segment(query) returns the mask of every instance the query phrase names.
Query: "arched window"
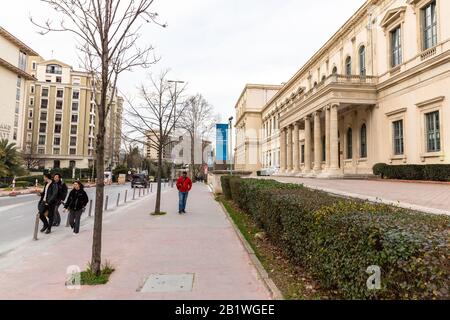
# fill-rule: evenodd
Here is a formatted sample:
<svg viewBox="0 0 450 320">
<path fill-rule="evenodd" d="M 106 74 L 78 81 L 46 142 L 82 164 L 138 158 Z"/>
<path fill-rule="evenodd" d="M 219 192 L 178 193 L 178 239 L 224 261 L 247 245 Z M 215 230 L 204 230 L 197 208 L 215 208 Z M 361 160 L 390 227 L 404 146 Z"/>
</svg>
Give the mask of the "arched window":
<svg viewBox="0 0 450 320">
<path fill-rule="evenodd" d="M 335 75 L 338 73 L 337 67 L 335 66 L 332 70 L 332 74 Z"/>
<path fill-rule="evenodd" d="M 360 76 L 365 76 L 366 74 L 366 53 L 365 46 L 361 46 L 359 50 L 359 54 L 360 72 Z"/>
<path fill-rule="evenodd" d="M 325 82 L 326 81 L 326 77 L 324 74 L 321 81 L 321 82 Z"/>
<path fill-rule="evenodd" d="M 350 127 L 347 132 L 347 159 L 353 159 L 353 135 L 352 130 Z"/>
<path fill-rule="evenodd" d="M 352 60 L 350 56 L 349 55 L 346 59 L 345 66 L 346 71 L 346 75 L 348 76 L 352 75 Z"/>
<path fill-rule="evenodd" d="M 367 158 L 367 129 L 366 124 L 363 124 L 361 128 L 360 135 L 360 146 L 361 152 L 360 157 L 363 158 Z"/>
<path fill-rule="evenodd" d="M 46 73 L 53 74 L 62 74 L 62 66 L 54 64 L 49 64 L 51 65 L 47 65 L 46 69 Z"/>
</svg>

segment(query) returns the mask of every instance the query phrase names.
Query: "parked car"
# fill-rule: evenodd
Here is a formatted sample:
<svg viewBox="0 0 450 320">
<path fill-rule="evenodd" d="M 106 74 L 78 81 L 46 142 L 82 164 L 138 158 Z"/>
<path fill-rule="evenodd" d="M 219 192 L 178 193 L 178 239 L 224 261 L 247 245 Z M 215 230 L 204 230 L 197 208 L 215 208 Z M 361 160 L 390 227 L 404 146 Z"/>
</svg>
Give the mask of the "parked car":
<svg viewBox="0 0 450 320">
<path fill-rule="evenodd" d="M 278 169 L 276 167 L 272 167 L 270 168 L 264 169 L 260 171 L 260 175 L 263 176 L 272 176 L 278 173 Z"/>
<path fill-rule="evenodd" d="M 132 178 L 131 184 L 132 188 L 136 188 L 138 187 L 143 188 L 147 188 L 149 184 L 149 182 L 148 177 L 144 174 L 134 174 Z"/>
</svg>

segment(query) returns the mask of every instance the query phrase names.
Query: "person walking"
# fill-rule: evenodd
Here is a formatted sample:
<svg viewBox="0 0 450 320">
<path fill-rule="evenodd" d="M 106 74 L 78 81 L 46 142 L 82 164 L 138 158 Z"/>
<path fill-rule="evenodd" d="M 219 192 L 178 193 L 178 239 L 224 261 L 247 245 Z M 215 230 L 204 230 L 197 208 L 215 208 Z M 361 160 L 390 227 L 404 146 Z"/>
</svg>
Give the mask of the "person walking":
<svg viewBox="0 0 450 320">
<path fill-rule="evenodd" d="M 40 193 L 40 200 L 38 206 L 39 214 L 40 218 L 43 223 L 43 229 L 40 231 L 45 233 L 50 235 L 52 226 L 53 226 L 55 205 L 57 204 L 58 200 L 58 187 L 53 181 L 51 174 L 44 174 L 44 180 L 45 184 L 43 192 Z M 47 218 L 46 213 L 48 216 Z"/>
<path fill-rule="evenodd" d="M 179 214 L 181 214 L 186 213 L 186 209 L 187 201 L 189 193 L 192 188 L 192 183 L 191 179 L 187 176 L 187 172 L 183 172 L 182 176 L 178 178 L 176 185 L 179 192 Z"/>
<path fill-rule="evenodd" d="M 84 190 L 84 186 L 82 185 L 80 181 L 74 181 L 73 188 L 69 195 L 64 207 L 65 212 L 69 211 L 69 223 L 72 229 L 74 234 L 78 234 L 79 233 L 81 217 L 83 212 L 84 212 L 85 208 L 89 201 L 87 194 Z"/>
<path fill-rule="evenodd" d="M 68 189 L 67 185 L 63 182 L 61 175 L 62 174 L 56 173 L 58 174 L 55 174 L 53 179 L 58 188 L 58 200 L 55 207 L 54 223 L 53 226 L 58 227 L 60 226 L 61 220 L 61 216 L 59 212 L 59 208 L 64 202 L 66 198 L 68 193 Z"/>
</svg>

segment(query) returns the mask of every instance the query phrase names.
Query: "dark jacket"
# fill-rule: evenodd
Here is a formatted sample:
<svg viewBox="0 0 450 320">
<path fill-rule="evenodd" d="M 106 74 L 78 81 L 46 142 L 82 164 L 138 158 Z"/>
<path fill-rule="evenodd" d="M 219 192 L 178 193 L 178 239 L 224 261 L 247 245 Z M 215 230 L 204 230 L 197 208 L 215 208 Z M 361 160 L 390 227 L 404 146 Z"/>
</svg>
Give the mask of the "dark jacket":
<svg viewBox="0 0 450 320">
<path fill-rule="evenodd" d="M 84 189 L 76 190 L 77 189 L 72 189 L 66 202 L 64 208 L 73 211 L 79 211 L 85 208 L 89 201 L 88 197 Z"/>
<path fill-rule="evenodd" d="M 47 192 L 47 196 L 45 200 L 44 197 L 45 193 L 45 189 L 47 186 L 47 184 L 45 185 L 43 190 L 41 193 L 41 197 L 40 202 L 44 202 L 51 206 L 56 204 L 58 200 L 58 196 L 59 190 L 58 185 L 53 182 L 51 182 Z"/>
<path fill-rule="evenodd" d="M 68 188 L 66 184 L 60 181 L 57 183 L 56 183 L 58 187 L 58 199 L 60 202 L 64 202 L 67 197 L 68 192 Z"/>
</svg>

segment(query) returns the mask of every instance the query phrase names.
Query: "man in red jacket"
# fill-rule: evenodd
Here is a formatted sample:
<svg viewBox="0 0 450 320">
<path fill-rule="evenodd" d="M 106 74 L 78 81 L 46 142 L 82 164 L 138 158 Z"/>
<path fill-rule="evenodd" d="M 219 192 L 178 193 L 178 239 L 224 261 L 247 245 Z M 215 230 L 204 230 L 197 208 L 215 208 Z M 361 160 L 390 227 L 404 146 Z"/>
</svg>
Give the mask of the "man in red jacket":
<svg viewBox="0 0 450 320">
<path fill-rule="evenodd" d="M 179 191 L 179 214 L 187 213 L 186 212 L 186 207 L 188 196 L 189 193 L 192 188 L 192 183 L 191 179 L 187 176 L 187 172 L 183 172 L 183 175 L 178 179 L 176 184 Z"/>
</svg>

